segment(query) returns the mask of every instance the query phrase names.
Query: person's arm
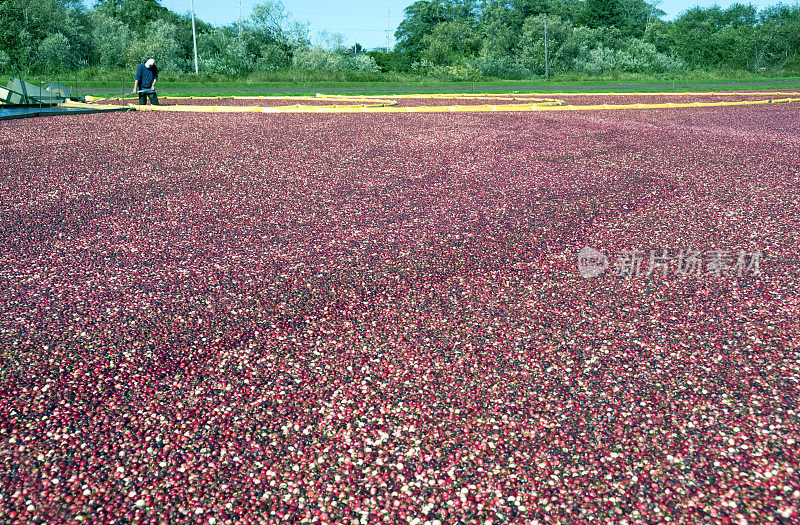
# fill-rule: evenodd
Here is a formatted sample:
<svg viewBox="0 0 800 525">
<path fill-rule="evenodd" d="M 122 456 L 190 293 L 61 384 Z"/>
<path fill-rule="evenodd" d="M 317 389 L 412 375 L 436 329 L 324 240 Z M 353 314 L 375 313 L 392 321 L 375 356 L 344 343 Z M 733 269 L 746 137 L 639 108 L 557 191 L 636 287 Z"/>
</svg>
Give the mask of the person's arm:
<svg viewBox="0 0 800 525">
<path fill-rule="evenodd" d="M 151 87 L 152 91 L 154 91 L 154 93 L 156 88 L 155 88 L 158 77 L 158 70 L 157 66 L 152 66 L 154 67 L 153 76 L 153 81 Z"/>
<path fill-rule="evenodd" d="M 157 90 L 156 89 L 156 85 L 157 77 L 156 78 L 155 76 L 150 89 L 153 91 Z"/>
</svg>

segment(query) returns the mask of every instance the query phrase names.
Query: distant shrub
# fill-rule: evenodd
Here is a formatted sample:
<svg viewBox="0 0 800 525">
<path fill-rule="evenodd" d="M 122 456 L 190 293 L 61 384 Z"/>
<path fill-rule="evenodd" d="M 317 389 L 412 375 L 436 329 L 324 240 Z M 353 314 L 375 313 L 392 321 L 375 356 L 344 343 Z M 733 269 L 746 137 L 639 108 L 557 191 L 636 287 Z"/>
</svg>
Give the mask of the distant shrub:
<svg viewBox="0 0 800 525">
<path fill-rule="evenodd" d="M 129 66 L 135 66 L 148 58 L 154 58 L 159 70 L 183 71 L 184 65 L 194 60 L 182 59 L 176 25 L 163 20 L 153 20 L 146 25 L 143 37 L 139 39 L 128 48 L 127 59 Z"/>
<path fill-rule="evenodd" d="M 468 65 L 435 66 L 429 71 L 429 75 L 439 81 L 448 82 L 466 81 L 475 80 L 481 78 L 481 74 L 479 70 L 472 66 L 467 64 Z"/>
<path fill-rule="evenodd" d="M 518 80 L 530 78 L 532 75 L 531 71 L 510 56 L 502 57 L 478 56 L 471 60 L 470 65 L 478 70 L 481 76 L 486 77 L 493 77 L 503 79 Z"/>
<path fill-rule="evenodd" d="M 93 18 L 93 27 L 91 35 L 91 39 L 98 65 L 106 69 L 124 67 L 126 63 L 126 50 L 135 41 L 135 37 L 128 27 L 118 20 L 103 14 L 96 14 Z"/>
<path fill-rule="evenodd" d="M 434 64 L 428 60 L 422 59 L 411 64 L 410 69 L 412 73 L 423 75 L 427 75 L 434 68 Z"/>
<path fill-rule="evenodd" d="M 293 59 L 293 63 L 294 67 L 301 69 L 330 71 L 346 69 L 344 66 L 344 55 L 317 47 L 303 49 L 295 51 Z"/>
<path fill-rule="evenodd" d="M 38 47 L 38 57 L 39 63 L 47 69 L 54 70 L 63 70 L 71 65 L 72 51 L 69 41 L 62 33 L 55 33 L 48 36 L 41 41 Z"/>
<path fill-rule="evenodd" d="M 615 63 L 614 51 L 605 47 L 601 46 L 591 50 L 587 50 L 575 59 L 575 69 L 593 76 L 600 75 L 614 68 Z"/>
<path fill-rule="evenodd" d="M 659 52 L 653 59 L 651 63 L 651 71 L 658 73 L 665 73 L 683 71 L 687 69 L 686 63 L 678 57 L 664 54 Z"/>
<path fill-rule="evenodd" d="M 685 68 L 684 62 L 679 58 L 659 52 L 656 47 L 652 44 L 639 39 L 631 39 L 623 50 L 629 56 L 617 58 L 625 66 L 618 68 L 626 71 L 648 73 L 666 73 L 681 70 Z"/>
<path fill-rule="evenodd" d="M 286 47 L 271 43 L 260 46 L 259 53 L 260 55 L 256 62 L 255 70 L 259 71 L 277 71 L 286 69 L 291 65 L 292 60 Z"/>
<path fill-rule="evenodd" d="M 248 52 L 246 41 L 242 38 L 228 33 L 221 29 L 216 29 L 208 33 L 202 34 L 198 40 L 199 66 L 203 71 L 210 73 L 216 73 L 228 76 L 240 76 L 248 74 L 255 69 L 255 56 Z"/>
<path fill-rule="evenodd" d="M 11 60 L 8 54 L 1 50 L 0 51 L 0 71 L 8 71 L 11 67 Z"/>
<path fill-rule="evenodd" d="M 788 58 L 783 66 L 783 73 L 789 75 L 800 75 L 800 55 L 796 55 Z"/>
<path fill-rule="evenodd" d="M 584 47 L 575 60 L 574 69 L 588 75 L 601 75 L 613 70 L 634 73 L 667 73 L 681 70 L 685 68 L 684 62 L 680 59 L 657 51 L 654 45 L 637 39 L 632 39 L 620 49 L 612 49 L 602 45 L 590 50 Z"/>
<path fill-rule="evenodd" d="M 336 51 L 330 51 L 317 47 L 300 49 L 295 51 L 293 59 L 293 63 L 294 67 L 300 69 L 326 71 L 348 71 L 371 72 L 379 72 L 380 68 L 372 57 L 365 55 L 348 56 Z"/>
<path fill-rule="evenodd" d="M 402 71 L 408 68 L 407 67 L 405 57 L 401 55 L 396 51 L 387 52 L 371 51 L 366 54 L 374 58 L 381 71 Z"/>
<path fill-rule="evenodd" d="M 380 68 L 373 57 L 362 54 L 351 57 L 348 57 L 348 68 L 349 70 L 365 72 L 379 72 Z"/>
</svg>

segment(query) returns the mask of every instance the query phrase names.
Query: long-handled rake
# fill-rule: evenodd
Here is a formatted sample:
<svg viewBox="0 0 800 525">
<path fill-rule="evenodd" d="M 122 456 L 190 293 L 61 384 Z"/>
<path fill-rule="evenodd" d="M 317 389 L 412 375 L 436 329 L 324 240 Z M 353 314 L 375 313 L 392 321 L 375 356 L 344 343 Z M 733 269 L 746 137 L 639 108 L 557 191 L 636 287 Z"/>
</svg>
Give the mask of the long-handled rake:
<svg viewBox="0 0 800 525">
<path fill-rule="evenodd" d="M 120 99 L 124 102 L 125 97 L 129 96 L 137 95 L 143 92 L 152 90 L 138 90 L 140 91 L 135 91 L 129 94 L 121 95 L 123 96 L 117 95 L 100 99 L 91 101 L 87 101 L 87 103 L 97 103 L 109 100 Z"/>
</svg>

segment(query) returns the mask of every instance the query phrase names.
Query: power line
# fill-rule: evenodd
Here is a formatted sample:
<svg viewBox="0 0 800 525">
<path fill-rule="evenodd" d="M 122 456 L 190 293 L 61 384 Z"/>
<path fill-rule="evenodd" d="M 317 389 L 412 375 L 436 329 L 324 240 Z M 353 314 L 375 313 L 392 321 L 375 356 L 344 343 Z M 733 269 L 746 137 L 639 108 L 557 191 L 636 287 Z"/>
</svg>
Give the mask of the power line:
<svg viewBox="0 0 800 525">
<path fill-rule="evenodd" d="M 387 31 L 384 29 L 354 29 L 352 30 L 348 30 L 348 33 L 362 33 L 366 32 L 375 33 L 384 33 Z M 341 31 L 330 31 L 328 32 L 335 33 L 341 33 Z"/>
<path fill-rule="evenodd" d="M 350 13 L 344 13 L 338 11 L 334 13 L 328 12 L 323 12 L 303 11 L 300 13 L 293 13 L 294 16 L 298 16 L 304 14 L 310 14 L 326 16 L 333 17 L 337 16 L 358 17 L 383 18 L 386 16 L 382 15 L 372 14 Z M 400 18 L 401 19 L 405 17 L 397 15 L 393 15 L 390 17 L 396 19 Z"/>
</svg>

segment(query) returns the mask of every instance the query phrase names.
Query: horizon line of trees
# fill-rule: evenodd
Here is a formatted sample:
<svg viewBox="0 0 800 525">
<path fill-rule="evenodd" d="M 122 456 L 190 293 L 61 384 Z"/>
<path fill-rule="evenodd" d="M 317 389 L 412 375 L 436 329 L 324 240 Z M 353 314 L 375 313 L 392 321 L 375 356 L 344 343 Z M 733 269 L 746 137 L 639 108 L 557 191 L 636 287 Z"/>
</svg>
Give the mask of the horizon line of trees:
<svg viewBox="0 0 800 525">
<path fill-rule="evenodd" d="M 397 30 L 398 45 L 393 53 L 378 62 L 383 68 L 391 60 L 392 66 L 401 69 L 444 69 L 459 77 L 459 70 L 475 75 L 520 78 L 545 75 L 544 33 L 546 22 L 548 39 L 547 62 L 551 73 L 581 73 L 597 75 L 613 70 L 626 72 L 657 73 L 702 69 L 736 69 L 752 71 L 800 71 L 800 5 L 778 4 L 758 11 L 753 5 L 737 3 L 726 9 L 717 6 L 690 8 L 672 21 L 661 20 L 665 13 L 657 7 L 660 1 L 630 0 L 496 0 L 480 3 L 475 0 L 421 0 L 406 8 L 406 17 Z"/>
<path fill-rule="evenodd" d="M 735 69 L 755 72 L 800 73 L 800 6 L 780 3 L 760 10 L 749 4 L 733 4 L 727 9 L 694 7 L 667 22 L 657 0 L 419 0 L 405 9 L 405 17 L 395 33 L 396 45 L 392 51 L 363 53 L 360 43 L 346 49 L 341 35 L 321 32 L 312 45 L 307 24 L 297 21 L 278 0 L 267 0 L 255 6 L 251 15 L 240 24 L 217 27 L 196 19 L 199 68 L 204 72 L 237 77 L 260 71 L 303 70 L 386 72 L 409 72 L 451 80 L 487 77 L 522 79 L 545 75 L 545 61 L 551 74 L 572 73 L 599 75 L 612 71 L 654 74 L 694 70 Z M 149 57 L 155 58 L 161 69 L 182 72 L 194 71 L 191 20 L 188 14 L 175 14 L 155 0 L 98 0 L 88 9 L 81 0 L 6 0 L 0 4 L 0 71 L 49 72 L 91 67 L 108 70 L 130 68 Z M 544 48 L 545 25 L 547 33 L 547 57 Z"/>
</svg>

